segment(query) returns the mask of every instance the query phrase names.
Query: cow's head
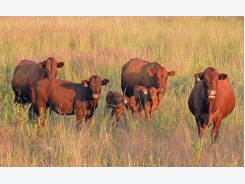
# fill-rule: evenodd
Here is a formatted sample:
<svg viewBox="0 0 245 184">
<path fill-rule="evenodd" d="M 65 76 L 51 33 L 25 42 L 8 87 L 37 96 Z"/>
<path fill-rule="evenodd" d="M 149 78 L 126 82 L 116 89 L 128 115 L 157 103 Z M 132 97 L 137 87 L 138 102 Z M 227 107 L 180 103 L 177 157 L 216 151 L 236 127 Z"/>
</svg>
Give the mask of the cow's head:
<svg viewBox="0 0 245 184">
<path fill-rule="evenodd" d="M 61 62 L 57 63 L 57 62 L 53 57 L 49 57 L 48 59 L 42 62 L 40 62 L 39 61 L 38 66 L 41 68 L 45 70 L 45 77 L 50 78 L 56 78 L 57 76 L 57 68 L 62 68 L 64 66 L 64 62 Z"/>
<path fill-rule="evenodd" d="M 225 80 L 227 78 L 227 74 L 223 73 L 220 73 L 215 69 L 211 67 L 208 67 L 203 73 L 199 73 L 198 76 L 200 76 L 200 80 L 203 80 L 203 84 L 204 90 L 207 95 L 208 98 L 210 99 L 214 99 L 216 96 L 217 89 L 217 85 L 219 80 Z"/>
<path fill-rule="evenodd" d="M 169 76 L 173 76 L 175 75 L 175 71 L 171 71 L 169 72 L 163 67 L 158 67 L 154 69 L 148 71 L 148 74 L 153 77 L 153 86 L 157 88 L 161 88 L 166 91 L 166 90 L 168 86 L 168 85 L 167 81 Z"/>
<path fill-rule="evenodd" d="M 142 93 L 145 95 L 148 95 L 148 89 L 146 87 L 138 85 L 135 85 L 133 95 L 134 96 L 137 98 L 141 92 Z"/>
<path fill-rule="evenodd" d="M 136 100 L 135 96 L 130 97 L 124 96 L 124 101 L 128 109 L 135 111 L 137 110 L 137 107 Z"/>
<path fill-rule="evenodd" d="M 107 85 L 107 84 L 109 81 L 108 79 L 104 79 L 102 80 L 99 76 L 95 75 L 92 76 L 88 79 L 90 80 L 83 80 L 82 83 L 84 87 L 89 87 L 91 95 L 93 99 L 99 99 L 100 97 L 102 86 Z"/>
<path fill-rule="evenodd" d="M 149 96 L 150 96 L 152 100 L 157 99 L 159 95 L 159 93 L 164 93 L 165 91 L 161 88 L 150 87 L 148 91 L 149 92 Z"/>
</svg>

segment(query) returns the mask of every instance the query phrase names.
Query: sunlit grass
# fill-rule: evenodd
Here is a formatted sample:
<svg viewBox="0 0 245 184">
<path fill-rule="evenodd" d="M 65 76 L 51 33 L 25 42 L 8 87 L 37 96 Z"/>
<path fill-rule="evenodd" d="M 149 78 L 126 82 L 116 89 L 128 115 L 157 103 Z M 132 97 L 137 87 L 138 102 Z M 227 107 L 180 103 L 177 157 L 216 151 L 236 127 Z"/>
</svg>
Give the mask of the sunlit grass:
<svg viewBox="0 0 245 184">
<path fill-rule="evenodd" d="M 242 17 L 120 17 L 0 17 L 0 131 L 0 166 L 29 166 L 33 167 L 44 166 L 84 166 L 143 167 L 147 166 L 158 167 L 220 166 L 231 167 L 244 167 L 244 161 L 244 36 L 244 21 Z M 23 59 L 42 61 L 52 56 L 58 61 L 64 62 L 65 66 L 58 71 L 58 78 L 78 83 L 94 74 L 100 75 L 102 79 L 106 78 L 110 80 L 107 86 L 102 86 L 102 94 L 89 131 L 76 132 L 76 116 L 63 116 L 52 113 L 41 139 L 37 135 L 38 129 L 35 121 L 28 120 L 28 107 L 22 110 L 13 102 L 14 98 L 11 86 L 14 68 Z M 112 120 L 103 114 L 105 106 L 105 95 L 108 90 L 121 92 L 120 81 L 121 68 L 125 62 L 136 57 L 150 61 L 157 61 L 169 71 L 176 71 L 176 75 L 168 79 L 168 90 L 158 109 L 154 120 L 147 121 L 139 117 L 135 121 L 129 115 L 126 127 L 123 120 L 117 129 L 111 128 Z M 187 100 L 194 83 L 194 73 L 205 70 L 208 66 L 212 66 L 221 72 L 227 73 L 231 82 L 236 98 L 236 106 L 234 110 L 223 122 L 221 126 L 219 143 L 213 148 L 210 144 L 210 138 L 211 126 L 206 132 L 204 143 L 200 145 L 194 116 L 191 115 L 187 105 Z"/>
</svg>

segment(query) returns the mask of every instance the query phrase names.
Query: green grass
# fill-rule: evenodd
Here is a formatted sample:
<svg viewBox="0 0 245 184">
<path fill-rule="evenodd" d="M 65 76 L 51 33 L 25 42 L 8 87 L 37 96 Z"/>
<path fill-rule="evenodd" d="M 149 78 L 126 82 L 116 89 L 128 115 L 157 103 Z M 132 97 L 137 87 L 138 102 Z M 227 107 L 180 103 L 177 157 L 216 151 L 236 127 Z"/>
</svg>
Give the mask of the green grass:
<svg viewBox="0 0 245 184">
<path fill-rule="evenodd" d="M 34 167 L 43 166 L 74 167 L 93 166 L 102 167 L 107 166 L 128 167 L 204 167 L 244 167 L 244 21 L 243 17 L 130 17 L 88 17 L 74 17 L 0 17 L 0 131 L 0 166 L 27 166 Z M 52 113 L 42 138 L 37 137 L 37 124 L 33 121 L 28 120 L 28 109 L 21 110 L 13 103 L 14 97 L 11 87 L 11 82 L 15 66 L 23 59 L 42 61 L 52 56 L 58 61 L 63 61 L 66 65 L 58 71 L 58 78 L 80 83 L 83 79 L 87 79 L 94 74 L 100 75 L 102 79 L 106 78 L 110 80 L 109 84 L 102 87 L 102 94 L 89 131 L 82 130 L 80 134 L 76 130 L 75 116 L 63 116 Z M 169 71 L 176 71 L 176 75 L 168 79 L 169 84 L 167 92 L 156 113 L 155 120 L 148 122 L 139 118 L 135 122 L 130 116 L 126 127 L 123 121 L 119 123 L 119 128 L 115 130 L 111 128 L 111 119 L 103 116 L 105 104 L 105 95 L 108 90 L 121 91 L 120 84 L 120 76 L 122 65 L 135 56 L 150 61 L 157 61 Z M 235 93 L 236 99 L 236 105 L 234 110 L 221 124 L 219 143 L 212 148 L 210 136 L 211 128 L 207 129 L 204 142 L 200 145 L 194 116 L 190 112 L 187 105 L 187 100 L 194 83 L 194 73 L 205 70 L 208 66 L 212 66 L 221 72 L 227 73 Z"/>
</svg>

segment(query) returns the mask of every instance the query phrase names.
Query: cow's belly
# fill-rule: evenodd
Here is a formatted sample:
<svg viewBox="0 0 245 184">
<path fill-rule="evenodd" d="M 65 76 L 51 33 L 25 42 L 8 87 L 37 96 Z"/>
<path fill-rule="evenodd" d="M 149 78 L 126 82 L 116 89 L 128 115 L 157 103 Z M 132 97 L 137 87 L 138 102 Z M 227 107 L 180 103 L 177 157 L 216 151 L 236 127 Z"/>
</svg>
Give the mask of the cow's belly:
<svg viewBox="0 0 245 184">
<path fill-rule="evenodd" d="M 50 108 L 54 111 L 59 114 L 71 115 L 75 113 L 74 112 L 73 103 L 70 103 L 61 102 L 57 103 L 51 103 Z"/>
</svg>

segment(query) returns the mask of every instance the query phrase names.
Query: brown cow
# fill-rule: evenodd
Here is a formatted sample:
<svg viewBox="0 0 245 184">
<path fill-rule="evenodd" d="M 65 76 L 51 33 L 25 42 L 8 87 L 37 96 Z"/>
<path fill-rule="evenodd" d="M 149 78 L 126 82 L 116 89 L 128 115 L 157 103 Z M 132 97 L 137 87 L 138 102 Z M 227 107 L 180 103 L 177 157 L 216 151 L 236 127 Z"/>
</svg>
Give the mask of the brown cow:
<svg viewBox="0 0 245 184">
<path fill-rule="evenodd" d="M 136 101 L 134 96 L 130 97 L 125 96 L 116 91 L 108 91 L 106 95 L 106 104 L 105 115 L 107 114 L 110 108 L 112 109 L 111 113 L 111 117 L 112 117 L 116 116 L 117 122 L 120 120 L 120 115 L 124 115 L 125 123 L 126 121 L 126 116 L 125 112 L 126 110 L 130 110 L 132 113 L 133 117 L 135 117 L 135 114 L 137 110 Z M 113 124 L 114 126 L 114 123 Z"/>
<path fill-rule="evenodd" d="M 188 107 L 191 112 L 195 117 L 198 128 L 198 134 L 201 140 L 203 136 L 206 126 L 208 127 L 213 124 L 213 128 L 211 132 L 212 143 L 216 143 L 219 133 L 219 129 L 222 120 L 228 116 L 233 110 L 235 106 L 235 98 L 233 90 L 229 81 L 228 75 L 223 73 L 219 73 L 215 68 L 209 67 L 203 72 L 201 72 L 194 75 L 196 79 L 198 79 L 193 88 L 190 94 L 188 101 Z"/>
<path fill-rule="evenodd" d="M 128 62 L 123 65 L 121 75 L 121 88 L 124 94 L 129 97 L 133 96 L 134 86 L 137 85 L 144 86 L 147 88 L 153 87 L 158 88 L 162 88 L 162 90 L 166 91 L 167 89 L 168 84 L 167 82 L 168 76 L 173 76 L 175 75 L 175 71 L 171 71 L 169 72 L 157 62 L 151 62 L 142 60 L 138 58 L 135 58 L 128 61 Z M 160 102 L 164 95 L 164 93 L 161 93 L 159 96 L 159 100 Z"/>
<path fill-rule="evenodd" d="M 64 62 L 60 62 L 58 63 L 54 58 L 50 57 L 48 59 L 42 62 L 37 62 L 29 60 L 22 60 L 16 67 L 14 71 L 14 75 L 12 81 L 12 88 L 14 92 L 15 96 L 15 102 L 21 104 L 22 106 L 31 102 L 30 88 L 35 86 L 38 81 L 42 78 L 56 78 L 57 76 L 57 68 L 61 68 L 64 66 Z M 32 105 L 31 108 L 33 108 Z"/>
<path fill-rule="evenodd" d="M 77 122 L 77 127 L 80 131 L 82 123 L 84 116 L 85 118 L 86 125 L 89 129 L 92 117 L 98 105 L 98 101 L 100 97 L 102 86 L 106 85 L 110 80 L 106 79 L 101 80 L 100 76 L 94 75 L 87 80 L 83 80 L 81 84 L 77 83 L 70 82 L 65 80 L 53 79 L 50 78 L 42 79 L 38 82 L 35 88 L 35 96 L 32 97 L 35 98 L 36 110 L 36 119 L 40 128 L 45 125 L 43 121 L 39 121 L 39 117 L 41 113 L 46 111 L 47 107 L 59 114 L 68 115 L 72 115 L 76 114 Z"/>
<path fill-rule="evenodd" d="M 143 109 L 145 112 L 145 117 L 147 118 L 154 117 L 154 114 L 157 109 L 159 102 L 159 95 L 165 91 L 161 88 L 156 89 L 155 87 L 150 87 L 149 89 L 144 86 L 141 86 L 137 85 L 134 87 L 134 91 L 133 93 L 136 99 L 137 107 L 142 114 Z"/>
</svg>

